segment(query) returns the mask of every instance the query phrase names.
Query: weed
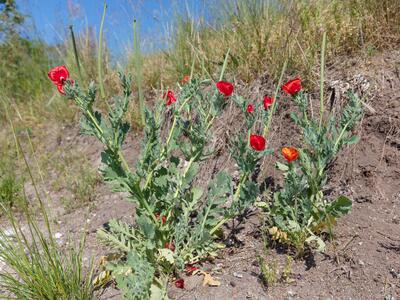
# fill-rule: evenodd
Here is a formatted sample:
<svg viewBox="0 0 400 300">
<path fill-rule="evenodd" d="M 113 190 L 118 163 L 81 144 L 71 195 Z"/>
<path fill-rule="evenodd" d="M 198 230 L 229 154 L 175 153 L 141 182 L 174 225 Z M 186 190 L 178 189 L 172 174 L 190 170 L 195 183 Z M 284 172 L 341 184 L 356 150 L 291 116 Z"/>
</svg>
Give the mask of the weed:
<svg viewBox="0 0 400 300">
<path fill-rule="evenodd" d="M 277 263 L 276 261 L 272 261 L 268 264 L 266 261 L 263 257 L 259 256 L 258 259 L 259 264 L 261 273 L 261 278 L 264 284 L 269 287 L 273 285 L 278 281 L 279 277 L 279 272 L 278 268 Z"/>
<path fill-rule="evenodd" d="M 92 298 L 92 282 L 93 264 L 84 272 L 83 265 L 83 255 L 84 241 L 82 240 L 78 247 L 73 247 L 62 250 L 53 238 L 52 231 L 46 209 L 42 200 L 29 163 L 21 147 L 12 122 L 8 117 L 8 112 L 6 108 L 7 117 L 10 122 L 18 151 L 22 156 L 26 169 L 36 193 L 36 197 L 40 210 L 40 215 L 44 220 L 43 224 L 35 219 L 25 200 L 21 208 L 24 217 L 23 221 L 16 217 L 1 203 L 1 208 L 9 225 L 9 229 L 0 228 L 0 260 L 3 265 L 0 271 L 0 297 L 10 299 L 38 299 L 87 300 Z"/>
<path fill-rule="evenodd" d="M 11 157 L 16 155 L 9 146 L 8 143 L 4 143 L 0 148 L 2 155 L 0 162 L 0 204 L 9 209 L 14 208 L 19 209 L 23 204 L 24 200 L 22 194 L 23 182 L 23 178 L 16 173 L 18 168 L 16 160 Z"/>
<path fill-rule="evenodd" d="M 281 280 L 285 282 L 289 282 L 291 274 L 292 274 L 292 265 L 293 259 L 291 256 L 287 255 L 286 256 L 285 265 L 283 271 L 282 270 Z"/>
<path fill-rule="evenodd" d="M 21 186 L 20 182 L 16 178 L 15 174 L 11 173 L 5 173 L 4 175 L 0 177 L 0 203 L 1 203 L 7 207 L 11 208 L 15 206 L 19 206 L 21 204 L 22 200 L 20 193 L 21 193 Z"/>
<path fill-rule="evenodd" d="M 46 235 L 52 231 L 42 231 L 39 224 L 32 217 L 31 213 L 26 206 L 24 212 L 26 222 L 18 221 L 10 212 L 4 211 L 8 221 L 9 221 L 11 230 L 0 229 L 0 258 L 4 265 L 0 271 L 0 286 L 1 288 L 0 297 L 11 297 L 17 299 L 58 299 L 71 300 L 69 299 L 84 300 L 91 299 L 92 291 L 91 279 L 93 270 L 91 266 L 87 271 L 83 271 L 83 252 L 84 242 L 82 241 L 78 247 L 73 246 L 65 250 L 61 250 L 52 237 Z"/>
</svg>

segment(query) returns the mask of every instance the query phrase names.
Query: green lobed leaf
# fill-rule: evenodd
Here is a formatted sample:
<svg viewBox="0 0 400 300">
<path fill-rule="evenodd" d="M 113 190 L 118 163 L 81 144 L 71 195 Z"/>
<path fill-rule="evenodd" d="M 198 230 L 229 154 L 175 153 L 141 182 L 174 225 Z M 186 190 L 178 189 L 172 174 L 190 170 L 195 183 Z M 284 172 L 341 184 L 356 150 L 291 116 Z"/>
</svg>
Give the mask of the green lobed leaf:
<svg viewBox="0 0 400 300">
<path fill-rule="evenodd" d="M 350 211 L 352 207 L 352 201 L 348 198 L 344 196 L 339 196 L 337 199 L 327 205 L 326 209 L 326 213 L 335 217 L 340 217 L 350 212 Z"/>
</svg>

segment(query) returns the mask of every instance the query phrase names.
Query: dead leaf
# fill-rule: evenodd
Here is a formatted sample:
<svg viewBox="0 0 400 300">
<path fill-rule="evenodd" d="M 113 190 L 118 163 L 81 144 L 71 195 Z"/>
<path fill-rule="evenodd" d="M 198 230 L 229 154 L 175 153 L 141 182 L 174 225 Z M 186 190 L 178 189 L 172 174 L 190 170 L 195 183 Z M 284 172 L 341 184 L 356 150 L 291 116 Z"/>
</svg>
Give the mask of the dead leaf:
<svg viewBox="0 0 400 300">
<path fill-rule="evenodd" d="M 203 284 L 203 286 L 207 286 L 205 285 L 212 286 L 220 286 L 221 283 L 213 278 L 211 275 L 203 271 L 200 271 L 201 274 L 204 275 Z"/>
<path fill-rule="evenodd" d="M 104 286 L 105 285 L 112 280 L 113 280 L 112 276 L 110 271 L 103 271 L 99 273 L 99 275 L 94 278 L 93 282 L 93 286 L 96 287 Z"/>
</svg>

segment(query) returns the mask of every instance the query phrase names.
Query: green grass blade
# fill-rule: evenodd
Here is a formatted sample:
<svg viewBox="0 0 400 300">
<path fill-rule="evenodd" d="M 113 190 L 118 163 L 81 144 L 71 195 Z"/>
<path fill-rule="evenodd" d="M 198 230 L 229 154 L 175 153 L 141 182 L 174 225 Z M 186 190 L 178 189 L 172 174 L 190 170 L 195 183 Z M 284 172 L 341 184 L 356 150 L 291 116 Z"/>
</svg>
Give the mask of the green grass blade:
<svg viewBox="0 0 400 300">
<path fill-rule="evenodd" d="M 134 43 L 134 57 L 135 65 L 136 77 L 135 75 L 138 90 L 139 106 L 140 113 L 141 119 L 141 125 L 144 126 L 145 122 L 145 107 L 143 91 L 142 84 L 142 59 L 139 44 L 139 39 L 137 29 L 137 23 L 135 19 L 133 23 Z"/>
<path fill-rule="evenodd" d="M 319 127 L 319 131 L 321 131 L 322 121 L 323 121 L 324 107 L 324 87 L 325 73 L 324 75 L 325 69 L 325 60 L 326 40 L 326 32 L 324 32 L 323 35 L 321 49 L 321 56 L 320 85 L 320 114 Z"/>
<path fill-rule="evenodd" d="M 223 79 L 226 69 L 229 56 L 230 50 L 230 48 L 228 48 L 228 50 L 225 56 L 224 62 L 222 68 L 221 73 L 219 79 L 220 82 Z"/>
<path fill-rule="evenodd" d="M 270 127 L 272 122 L 273 116 L 275 109 L 276 105 L 276 101 L 279 90 L 280 90 L 284 74 L 286 70 L 287 66 L 287 61 L 286 59 L 282 68 L 278 83 L 275 90 L 274 97 L 274 101 L 269 112 L 270 115 L 269 116 L 268 121 L 264 128 L 263 133 L 264 137 L 267 137 L 269 132 Z"/>
<path fill-rule="evenodd" d="M 103 79 L 103 63 L 102 59 L 103 46 L 103 30 L 105 17 L 107 8 L 107 4 L 105 2 L 101 21 L 99 37 L 98 52 L 98 72 L 100 91 L 101 96 L 104 100 L 105 96 L 105 93 Z"/>
</svg>

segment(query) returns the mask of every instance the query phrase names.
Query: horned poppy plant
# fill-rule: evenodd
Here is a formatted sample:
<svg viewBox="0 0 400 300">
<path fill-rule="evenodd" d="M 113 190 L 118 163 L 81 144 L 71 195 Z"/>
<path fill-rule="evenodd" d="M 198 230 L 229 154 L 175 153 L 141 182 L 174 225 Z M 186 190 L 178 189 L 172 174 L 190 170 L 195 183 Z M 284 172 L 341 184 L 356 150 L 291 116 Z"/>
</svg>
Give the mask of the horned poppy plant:
<svg viewBox="0 0 400 300">
<path fill-rule="evenodd" d="M 282 153 L 282 154 L 287 161 L 290 162 L 297 160 L 299 156 L 299 153 L 296 148 L 290 147 L 285 147 L 281 149 Z"/>
<path fill-rule="evenodd" d="M 250 103 L 247 107 L 247 109 L 246 109 L 248 113 L 253 113 L 254 111 L 254 106 L 251 104 Z"/>
<path fill-rule="evenodd" d="M 169 106 L 177 101 L 175 96 L 173 92 L 169 90 L 164 94 L 163 98 L 167 100 L 166 105 Z"/>
<path fill-rule="evenodd" d="M 184 279 L 180 278 L 181 279 L 177 279 L 175 282 L 175 286 L 178 288 L 183 289 L 184 287 Z"/>
<path fill-rule="evenodd" d="M 288 94 L 290 95 L 294 95 L 298 93 L 301 89 L 302 88 L 301 84 L 301 80 L 300 78 L 296 78 L 294 79 L 289 81 L 285 84 L 282 86 L 282 90 Z"/>
<path fill-rule="evenodd" d="M 218 81 L 220 82 L 217 82 L 216 86 L 219 91 L 219 92 L 228 97 L 232 95 L 234 88 L 232 84 L 228 82 L 222 81 Z"/>
<path fill-rule="evenodd" d="M 266 110 L 273 104 L 274 100 L 274 99 L 268 96 L 265 96 L 263 101 L 264 107 L 265 111 Z"/>
<path fill-rule="evenodd" d="M 261 151 L 265 150 L 266 141 L 265 138 L 259 135 L 250 134 L 250 145 L 253 149 L 257 151 Z"/>
<path fill-rule="evenodd" d="M 62 66 L 58 66 L 52 69 L 48 72 L 48 76 L 51 81 L 52 81 L 54 85 L 56 85 L 58 90 L 61 94 L 65 94 L 64 90 L 63 88 L 65 83 L 69 78 L 69 72 L 67 68 L 63 65 Z"/>
</svg>

